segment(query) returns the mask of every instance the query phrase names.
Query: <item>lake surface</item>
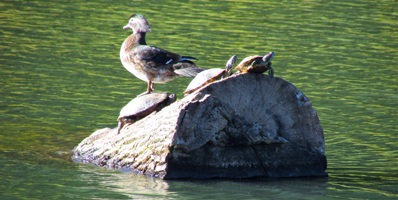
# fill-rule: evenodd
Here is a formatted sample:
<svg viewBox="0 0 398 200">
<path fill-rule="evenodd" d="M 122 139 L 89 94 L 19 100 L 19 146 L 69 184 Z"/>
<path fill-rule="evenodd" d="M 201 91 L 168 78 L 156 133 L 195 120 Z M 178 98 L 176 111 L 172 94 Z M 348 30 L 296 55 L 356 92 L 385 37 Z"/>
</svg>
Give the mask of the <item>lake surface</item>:
<svg viewBox="0 0 398 200">
<path fill-rule="evenodd" d="M 52 1 L 0 1 L 0 199 L 237 199 L 398 199 L 398 2 L 390 0 L 374 1 L 226 1 L 95 1 Z M 146 90 L 146 84 L 127 72 L 121 64 L 119 57 L 120 46 L 131 31 L 122 29 L 132 13 L 140 13 L 147 17 L 152 29 L 147 35 L 147 43 L 173 52 L 198 58 L 197 64 L 203 68 L 223 67 L 230 56 L 236 54 L 240 60 L 247 56 L 275 51 L 273 62 L 274 74 L 292 83 L 309 98 L 318 113 L 325 135 L 329 178 L 293 179 L 207 180 L 189 180 L 169 181 L 112 170 L 90 165 L 73 163 L 67 153 L 85 138 L 98 129 L 117 126 L 116 119 L 121 108 L 135 96 Z M 155 84 L 155 90 L 177 93 L 179 99 L 192 78 L 178 78 L 166 84 Z"/>
</svg>

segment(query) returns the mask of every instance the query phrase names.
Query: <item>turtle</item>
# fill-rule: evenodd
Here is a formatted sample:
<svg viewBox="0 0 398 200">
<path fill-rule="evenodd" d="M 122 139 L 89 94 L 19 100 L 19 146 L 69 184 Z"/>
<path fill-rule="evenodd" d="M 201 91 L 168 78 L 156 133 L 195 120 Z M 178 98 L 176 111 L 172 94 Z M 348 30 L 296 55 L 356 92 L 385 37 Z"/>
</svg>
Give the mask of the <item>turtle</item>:
<svg viewBox="0 0 398 200">
<path fill-rule="evenodd" d="M 247 57 L 240 62 L 235 69 L 239 70 L 238 74 L 239 73 L 247 73 L 245 72 L 254 73 L 262 73 L 268 70 L 269 70 L 269 75 L 272 79 L 274 76 L 274 72 L 271 66 L 271 61 L 274 56 L 274 52 L 270 52 L 264 56 L 260 56 L 256 55 L 257 56 L 251 56 Z"/>
<path fill-rule="evenodd" d="M 235 64 L 237 59 L 237 55 L 234 55 L 227 61 L 225 69 L 217 68 L 210 69 L 200 72 L 190 83 L 187 88 L 184 92 L 185 94 L 189 94 L 210 83 L 220 79 L 225 78 L 231 75 L 232 69 Z"/>
<path fill-rule="evenodd" d="M 118 121 L 118 127 L 117 134 L 119 134 L 123 126 L 127 123 L 132 124 L 141 119 L 145 117 L 155 111 L 158 111 L 176 101 L 176 94 L 172 94 L 165 92 L 151 92 L 151 93 L 140 95 L 132 100 L 125 106 L 121 109 L 120 114 L 117 120 Z"/>
</svg>

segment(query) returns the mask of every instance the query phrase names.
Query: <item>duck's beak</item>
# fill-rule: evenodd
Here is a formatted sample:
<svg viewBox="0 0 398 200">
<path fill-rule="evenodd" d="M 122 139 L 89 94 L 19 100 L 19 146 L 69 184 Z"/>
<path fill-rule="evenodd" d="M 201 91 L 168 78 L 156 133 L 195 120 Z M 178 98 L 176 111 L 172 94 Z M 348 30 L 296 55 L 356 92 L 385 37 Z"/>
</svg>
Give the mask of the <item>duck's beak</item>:
<svg viewBox="0 0 398 200">
<path fill-rule="evenodd" d="M 123 27 L 123 29 L 127 29 L 131 28 L 128 23 L 127 25 Z"/>
</svg>

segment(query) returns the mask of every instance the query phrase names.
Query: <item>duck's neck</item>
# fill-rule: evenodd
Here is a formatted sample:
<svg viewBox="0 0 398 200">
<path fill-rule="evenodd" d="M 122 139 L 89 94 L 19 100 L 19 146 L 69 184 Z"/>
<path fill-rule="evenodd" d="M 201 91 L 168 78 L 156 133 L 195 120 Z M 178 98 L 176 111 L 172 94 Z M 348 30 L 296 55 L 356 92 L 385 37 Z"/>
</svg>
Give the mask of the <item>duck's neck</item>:
<svg viewBox="0 0 398 200">
<path fill-rule="evenodd" d="M 145 37 L 146 33 L 134 33 L 128 37 L 124 42 L 122 48 L 126 51 L 132 50 L 134 48 L 140 45 L 146 45 Z"/>
<path fill-rule="evenodd" d="M 144 33 L 135 33 L 136 37 L 136 42 L 137 40 L 138 44 L 142 45 L 146 45 L 145 36 L 146 36 L 146 32 L 142 32 Z"/>
</svg>

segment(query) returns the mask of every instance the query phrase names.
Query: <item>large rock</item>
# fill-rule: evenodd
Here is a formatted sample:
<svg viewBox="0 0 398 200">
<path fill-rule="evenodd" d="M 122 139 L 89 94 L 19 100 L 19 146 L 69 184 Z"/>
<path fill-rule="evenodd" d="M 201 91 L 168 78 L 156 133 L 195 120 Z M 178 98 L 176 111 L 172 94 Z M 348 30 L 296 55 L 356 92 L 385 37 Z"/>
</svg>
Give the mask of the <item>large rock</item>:
<svg viewBox="0 0 398 200">
<path fill-rule="evenodd" d="M 242 178 L 258 176 L 278 177 L 326 176 L 327 161 L 324 153 L 325 147 L 323 131 L 316 113 L 307 97 L 289 82 L 277 77 L 270 79 L 267 75 L 246 73 L 235 76 L 213 83 L 157 112 L 131 125 L 124 127 L 118 136 L 116 129 L 105 128 L 97 131 L 80 143 L 74 150 L 73 159 L 78 162 L 85 162 L 112 168 L 127 168 L 138 171 L 144 174 L 156 176 L 167 179 L 180 178 L 210 178 L 215 177 Z"/>
</svg>

